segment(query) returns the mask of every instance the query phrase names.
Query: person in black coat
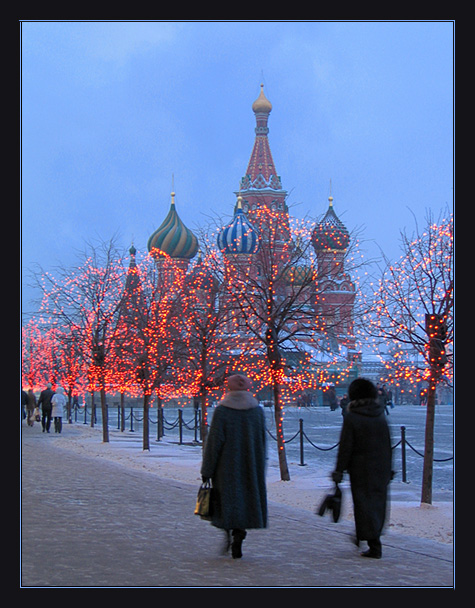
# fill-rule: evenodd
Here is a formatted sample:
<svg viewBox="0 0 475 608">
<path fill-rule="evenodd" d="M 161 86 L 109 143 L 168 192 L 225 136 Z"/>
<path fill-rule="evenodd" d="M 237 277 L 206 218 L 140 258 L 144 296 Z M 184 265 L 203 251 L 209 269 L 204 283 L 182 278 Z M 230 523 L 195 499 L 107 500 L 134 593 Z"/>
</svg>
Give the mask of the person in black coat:
<svg viewBox="0 0 475 608">
<path fill-rule="evenodd" d="M 236 374 L 227 379 L 227 393 L 214 412 L 204 450 L 201 471 L 203 481 L 212 480 L 212 525 L 225 530 L 226 534 L 225 552 L 231 547 L 232 558 L 242 558 L 242 542 L 246 535 L 246 530 L 252 528 L 265 528 L 267 524 L 267 500 L 265 475 L 266 463 L 266 435 L 264 411 L 250 392 L 251 384 L 247 377 Z"/>
<path fill-rule="evenodd" d="M 46 389 L 41 392 L 37 405 L 42 408 L 42 418 L 41 420 L 43 433 L 44 432 L 50 433 L 50 429 L 52 410 L 52 405 L 51 401 L 54 394 L 51 383 L 48 383 Z"/>
<path fill-rule="evenodd" d="M 336 467 L 332 475 L 333 480 L 337 483 L 341 482 L 345 471 L 349 472 L 356 530 L 356 545 L 362 540 L 368 541 L 369 549 L 361 554 L 366 557 L 381 558 L 382 550 L 380 537 L 382 533 L 386 517 L 389 484 L 392 477 L 392 455 L 390 433 L 386 419 L 384 405 L 379 402 L 377 390 L 373 383 L 363 378 L 358 378 L 351 383 L 349 389 L 349 403 L 346 415 L 344 416 L 339 445 Z"/>
</svg>

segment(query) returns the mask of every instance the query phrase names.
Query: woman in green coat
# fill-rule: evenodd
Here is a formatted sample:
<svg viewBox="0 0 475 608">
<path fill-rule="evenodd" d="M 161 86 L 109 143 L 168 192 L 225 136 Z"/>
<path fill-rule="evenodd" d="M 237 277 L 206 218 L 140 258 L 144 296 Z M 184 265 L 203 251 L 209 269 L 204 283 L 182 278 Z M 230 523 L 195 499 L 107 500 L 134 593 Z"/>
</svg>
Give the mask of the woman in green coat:
<svg viewBox="0 0 475 608">
<path fill-rule="evenodd" d="M 231 547 L 233 559 L 242 557 L 242 542 L 246 535 L 246 530 L 253 528 L 265 528 L 267 524 L 267 501 L 265 475 L 266 465 L 266 436 L 264 412 L 250 392 L 251 384 L 247 377 L 237 374 L 230 377 L 227 382 L 227 393 L 214 412 L 204 451 L 201 472 L 203 481 L 212 480 L 213 491 L 211 524 L 226 531 L 226 551 Z"/>
</svg>

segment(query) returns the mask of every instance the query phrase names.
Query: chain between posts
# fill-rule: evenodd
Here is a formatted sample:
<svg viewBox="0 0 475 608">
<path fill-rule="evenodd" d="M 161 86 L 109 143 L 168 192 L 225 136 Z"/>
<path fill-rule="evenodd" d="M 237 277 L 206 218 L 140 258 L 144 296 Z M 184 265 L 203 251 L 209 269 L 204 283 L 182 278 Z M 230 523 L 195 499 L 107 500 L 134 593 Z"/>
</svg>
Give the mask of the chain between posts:
<svg viewBox="0 0 475 608">
<path fill-rule="evenodd" d="M 165 430 L 170 431 L 178 427 L 179 437 L 179 444 L 183 445 L 183 430 L 186 429 L 194 431 L 194 439 L 193 443 L 201 443 L 201 411 L 198 407 L 194 412 L 194 418 L 187 422 L 183 418 L 183 411 L 179 408 L 176 419 L 170 422 L 165 417 L 163 408 L 159 408 L 156 421 L 149 416 L 149 421 L 153 424 L 157 424 L 157 442 L 165 435 Z M 330 451 L 338 447 L 339 442 L 329 447 L 318 446 L 309 438 L 304 429 L 304 421 L 301 417 L 299 420 L 299 428 L 290 439 L 285 439 L 285 444 L 289 444 L 299 437 L 300 449 L 300 459 L 299 466 L 306 466 L 304 455 L 304 442 L 306 441 L 314 448 L 320 451 Z M 406 427 L 401 425 L 400 429 L 401 433 L 400 439 L 396 444 L 392 446 L 392 450 L 401 445 L 401 473 L 403 482 L 407 483 L 407 468 L 406 464 L 407 452 L 406 447 L 409 447 L 413 452 L 422 457 L 425 455 L 413 447 L 406 437 Z M 130 426 L 129 431 L 134 433 L 134 420 L 138 422 L 143 421 L 143 413 L 141 417 L 134 413 L 134 409 L 132 406 L 122 422 L 130 421 Z M 440 459 L 433 458 L 433 462 L 447 462 L 453 459 L 453 455 L 449 457 Z M 124 429 L 125 425 L 121 426 L 121 411 L 118 407 L 118 429 Z M 84 416 L 84 424 L 87 424 L 88 412 L 88 407 L 83 408 Z M 75 407 L 74 412 L 75 423 L 77 421 L 79 408 Z M 277 440 L 267 428 L 267 433 L 273 440 Z"/>
</svg>

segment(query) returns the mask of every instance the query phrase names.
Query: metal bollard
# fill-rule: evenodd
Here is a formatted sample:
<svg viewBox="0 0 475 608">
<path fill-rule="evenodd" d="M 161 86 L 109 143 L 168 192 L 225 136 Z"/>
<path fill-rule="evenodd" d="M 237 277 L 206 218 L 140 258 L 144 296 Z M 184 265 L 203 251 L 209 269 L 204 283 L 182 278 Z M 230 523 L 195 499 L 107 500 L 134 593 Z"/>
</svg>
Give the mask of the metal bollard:
<svg viewBox="0 0 475 608">
<path fill-rule="evenodd" d="M 303 420 L 301 417 L 299 420 L 299 425 L 300 445 L 300 466 L 305 466 L 304 459 L 304 444 L 303 439 L 304 441 L 303 424 Z"/>
<path fill-rule="evenodd" d="M 179 443 L 181 446 L 182 442 L 182 410 L 180 409 L 178 410 L 179 428 Z"/>
<path fill-rule="evenodd" d="M 161 441 L 160 440 L 164 433 L 163 432 L 163 410 L 161 406 L 159 406 L 159 408 L 157 412 L 157 441 Z"/>
<path fill-rule="evenodd" d="M 194 440 L 196 444 L 198 437 L 198 430 L 199 416 L 199 412 L 197 408 L 194 411 Z"/>
<path fill-rule="evenodd" d="M 402 470 L 402 481 L 406 483 L 406 446 L 405 431 L 405 427 L 401 425 L 401 448 Z"/>
</svg>

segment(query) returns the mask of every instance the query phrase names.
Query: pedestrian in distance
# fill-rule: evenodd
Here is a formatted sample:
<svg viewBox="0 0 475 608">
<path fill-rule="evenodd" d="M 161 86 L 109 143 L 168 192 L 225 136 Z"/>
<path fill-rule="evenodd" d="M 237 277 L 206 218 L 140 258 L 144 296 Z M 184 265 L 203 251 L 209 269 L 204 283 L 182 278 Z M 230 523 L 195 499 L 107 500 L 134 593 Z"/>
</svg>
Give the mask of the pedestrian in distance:
<svg viewBox="0 0 475 608">
<path fill-rule="evenodd" d="M 377 389 L 378 401 L 383 407 L 386 414 L 387 415 L 389 415 L 387 404 L 388 399 L 387 398 L 387 394 L 385 389 L 385 385 L 381 386 L 380 387 L 379 382 L 376 387 Z"/>
<path fill-rule="evenodd" d="M 337 409 L 338 405 L 336 393 L 334 386 L 330 386 L 328 390 L 328 399 L 331 411 L 335 411 Z"/>
<path fill-rule="evenodd" d="M 267 528 L 267 500 L 265 474 L 266 470 L 266 435 L 264 411 L 250 392 L 252 382 L 245 376 L 236 373 L 228 378 L 226 387 L 227 391 L 223 399 L 216 408 L 214 412 L 204 450 L 201 471 L 203 482 L 211 480 L 213 489 L 211 524 L 225 531 L 225 554 L 231 549 L 232 558 L 242 558 L 242 543 L 249 529 Z"/>
<path fill-rule="evenodd" d="M 335 470 L 332 474 L 333 481 L 338 484 L 342 481 L 344 472 L 348 472 L 349 476 L 353 503 L 356 532 L 356 544 L 363 540 L 367 541 L 369 549 L 360 554 L 370 558 L 381 558 L 382 554 L 381 536 L 386 519 L 389 483 L 392 478 L 392 452 L 389 427 L 385 416 L 384 405 L 379 402 L 377 389 L 372 382 L 363 378 L 358 378 L 350 384 L 348 393 L 350 402 L 343 421 Z"/>
<path fill-rule="evenodd" d="M 41 391 L 40 396 L 38 402 L 38 407 L 41 406 L 42 416 L 41 420 L 43 432 L 49 433 L 51 423 L 52 405 L 51 401 L 54 394 L 51 383 L 48 383 L 45 390 Z"/>
<path fill-rule="evenodd" d="M 36 402 L 36 398 L 32 389 L 30 387 L 27 394 L 27 422 L 28 426 L 34 426 L 35 416 Z"/>
<path fill-rule="evenodd" d="M 346 393 L 342 398 L 341 397 L 340 404 L 341 412 L 342 416 L 345 416 L 346 414 L 349 401 L 348 396 Z"/>
<path fill-rule="evenodd" d="M 392 391 L 391 389 L 390 389 L 386 391 L 387 402 L 387 406 L 388 404 L 390 408 L 394 408 L 394 405 Z"/>
<path fill-rule="evenodd" d="M 21 409 L 22 419 L 25 419 L 27 416 L 27 405 L 28 397 L 26 392 L 22 389 L 21 392 Z"/>
<path fill-rule="evenodd" d="M 61 433 L 62 429 L 62 420 L 64 409 L 65 404 L 66 406 L 66 398 L 62 387 L 57 387 L 56 393 L 53 396 L 51 401 L 52 405 L 52 415 L 54 423 L 54 427 L 55 433 Z"/>
</svg>

